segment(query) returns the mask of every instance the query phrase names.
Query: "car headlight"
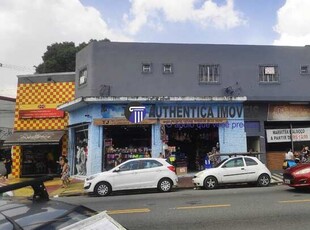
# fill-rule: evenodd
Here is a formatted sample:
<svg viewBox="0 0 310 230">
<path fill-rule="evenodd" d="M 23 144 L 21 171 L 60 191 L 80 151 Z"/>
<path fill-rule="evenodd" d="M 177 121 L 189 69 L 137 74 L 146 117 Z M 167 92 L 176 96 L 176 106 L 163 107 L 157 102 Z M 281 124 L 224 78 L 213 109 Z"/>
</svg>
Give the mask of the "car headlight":
<svg viewBox="0 0 310 230">
<path fill-rule="evenodd" d="M 195 174 L 195 178 L 199 177 L 203 175 L 204 171 L 200 171 L 202 172 L 197 172 L 199 173 Z"/>
<path fill-rule="evenodd" d="M 97 178 L 98 174 L 94 174 L 96 175 L 93 175 L 89 177 L 86 178 L 86 182 L 87 181 L 93 180 L 96 176 Z"/>
<path fill-rule="evenodd" d="M 306 168 L 304 169 L 303 169 L 294 173 L 296 175 L 298 175 L 310 173 L 310 168 Z"/>
</svg>

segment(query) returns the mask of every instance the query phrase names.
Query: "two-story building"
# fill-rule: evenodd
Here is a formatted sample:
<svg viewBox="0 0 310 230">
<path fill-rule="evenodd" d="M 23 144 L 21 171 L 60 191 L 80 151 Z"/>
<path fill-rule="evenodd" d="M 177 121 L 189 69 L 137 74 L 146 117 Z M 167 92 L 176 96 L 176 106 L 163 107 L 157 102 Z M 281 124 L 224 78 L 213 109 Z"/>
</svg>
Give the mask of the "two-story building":
<svg viewBox="0 0 310 230">
<path fill-rule="evenodd" d="M 15 177 L 34 177 L 49 174 L 58 174 L 59 165 L 57 162 L 61 155 L 67 155 L 68 143 L 68 136 L 67 132 L 68 120 L 68 114 L 63 111 L 57 110 L 57 106 L 66 102 L 73 100 L 75 91 L 74 86 L 75 72 L 69 72 L 67 73 L 58 73 L 40 74 L 22 75 L 18 76 L 17 94 L 15 111 L 12 117 L 14 124 L 13 134 L 4 141 L 4 145 L 11 148 L 12 160 L 12 175 Z"/>
<path fill-rule="evenodd" d="M 310 109 L 309 105 L 310 57 L 310 47 L 263 46 L 249 45 L 176 44 L 99 42 L 94 41 L 77 54 L 75 89 L 75 99 L 57 108 L 70 112 L 69 131 L 69 148 L 70 164 L 75 166 L 73 174 L 92 174 L 112 167 L 116 156 L 122 154 L 123 158 L 141 157 L 147 151 L 151 151 L 154 157 L 167 150 L 182 152 L 187 158 L 189 170 L 195 170 L 198 158 L 211 151 L 213 147 L 219 148 L 221 154 L 240 153 L 249 151 L 265 153 L 259 157 L 272 169 L 281 169 L 284 154 L 287 148 L 301 149 L 303 145 L 310 145 Z"/>
</svg>

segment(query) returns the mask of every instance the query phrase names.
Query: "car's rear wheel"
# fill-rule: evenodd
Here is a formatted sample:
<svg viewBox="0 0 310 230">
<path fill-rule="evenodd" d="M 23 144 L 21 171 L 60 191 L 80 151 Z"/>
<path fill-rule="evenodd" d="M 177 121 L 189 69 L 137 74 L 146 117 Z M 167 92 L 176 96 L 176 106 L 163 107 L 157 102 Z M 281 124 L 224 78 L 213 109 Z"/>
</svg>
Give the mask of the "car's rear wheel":
<svg viewBox="0 0 310 230">
<path fill-rule="evenodd" d="M 111 185 L 109 183 L 105 182 L 101 182 L 99 183 L 95 186 L 94 193 L 98 196 L 108 196 L 112 191 Z"/>
<path fill-rule="evenodd" d="M 264 187 L 269 186 L 269 185 L 271 181 L 270 176 L 267 174 L 262 174 L 258 177 L 257 184 L 259 187 Z"/>
<path fill-rule="evenodd" d="M 218 186 L 218 182 L 216 178 L 212 176 L 208 176 L 204 181 L 204 187 L 207 189 L 214 189 Z"/>
<path fill-rule="evenodd" d="M 168 178 L 164 178 L 160 180 L 158 184 L 158 190 L 161 192 L 170 192 L 172 190 L 173 182 Z"/>
</svg>

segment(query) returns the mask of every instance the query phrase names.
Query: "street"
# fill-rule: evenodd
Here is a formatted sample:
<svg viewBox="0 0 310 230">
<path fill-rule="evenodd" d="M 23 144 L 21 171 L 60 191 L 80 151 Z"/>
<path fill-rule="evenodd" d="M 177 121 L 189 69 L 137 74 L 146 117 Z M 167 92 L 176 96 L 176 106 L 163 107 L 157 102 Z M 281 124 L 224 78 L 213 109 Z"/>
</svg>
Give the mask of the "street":
<svg viewBox="0 0 310 230">
<path fill-rule="evenodd" d="M 215 190 L 179 190 L 169 193 L 158 193 L 155 191 L 118 193 L 108 197 L 92 197 L 90 196 L 57 198 L 70 203 L 81 204 L 96 210 L 101 211 L 107 210 L 109 215 L 121 224 L 128 229 L 234 229 L 308 229 L 304 227 L 310 225 L 310 218 L 307 216 L 310 211 L 310 191 L 298 191 L 283 185 L 264 188 L 250 187 L 235 187 L 223 188 Z"/>
</svg>

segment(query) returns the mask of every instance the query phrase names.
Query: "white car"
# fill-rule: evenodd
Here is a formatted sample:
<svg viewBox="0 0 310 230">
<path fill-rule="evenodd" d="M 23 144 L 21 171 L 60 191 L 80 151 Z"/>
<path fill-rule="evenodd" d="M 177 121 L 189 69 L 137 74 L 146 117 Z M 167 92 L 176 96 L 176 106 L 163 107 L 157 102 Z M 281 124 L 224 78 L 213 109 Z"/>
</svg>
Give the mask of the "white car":
<svg viewBox="0 0 310 230">
<path fill-rule="evenodd" d="M 197 187 L 203 187 L 207 189 L 212 189 L 216 188 L 220 184 L 243 183 L 255 183 L 259 186 L 265 187 L 269 185 L 271 180 L 271 174 L 267 167 L 259 160 L 255 157 L 243 156 L 238 156 L 222 160 L 215 168 L 206 169 L 196 174 L 193 179 L 193 184 Z"/>
<path fill-rule="evenodd" d="M 141 158 L 137 159 L 131 159 L 108 171 L 92 175 L 86 178 L 84 184 L 84 190 L 89 193 L 93 193 L 99 196 L 107 196 L 113 191 L 136 189 L 155 188 L 162 192 L 167 192 L 171 191 L 172 187 L 177 186 L 178 177 L 176 175 L 175 171 L 175 167 L 169 164 L 165 159 L 155 158 Z"/>
</svg>

